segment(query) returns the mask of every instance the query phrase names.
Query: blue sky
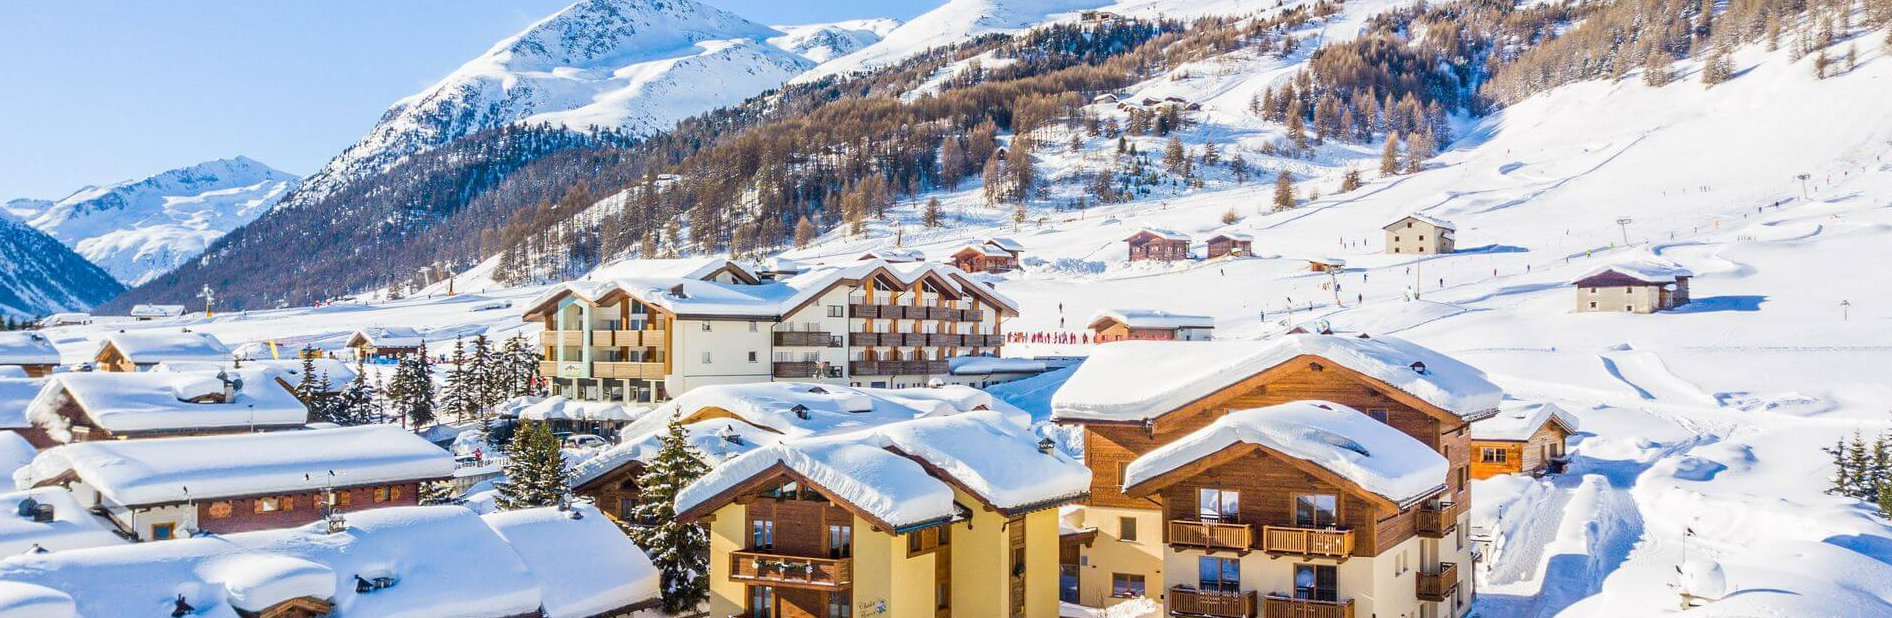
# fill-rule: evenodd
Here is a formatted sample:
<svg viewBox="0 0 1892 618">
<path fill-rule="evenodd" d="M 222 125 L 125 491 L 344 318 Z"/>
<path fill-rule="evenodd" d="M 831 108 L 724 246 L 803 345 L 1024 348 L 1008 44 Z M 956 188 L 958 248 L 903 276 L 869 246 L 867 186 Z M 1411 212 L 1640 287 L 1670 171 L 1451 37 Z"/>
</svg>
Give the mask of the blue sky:
<svg viewBox="0 0 1892 618">
<path fill-rule="evenodd" d="M 82 186 L 124 180 L 209 159 L 246 155 L 288 172 L 307 175 L 362 135 L 392 101 L 424 88 L 505 37 L 569 4 L 572 0 L 350 0 L 288 2 L 240 0 L 169 0 L 162 2 L 74 0 L 9 0 L 0 4 L 0 200 L 22 197 L 56 199 Z M 802 23 L 885 16 L 907 19 L 939 4 L 939 0 L 705 0 L 761 23 Z"/>
</svg>

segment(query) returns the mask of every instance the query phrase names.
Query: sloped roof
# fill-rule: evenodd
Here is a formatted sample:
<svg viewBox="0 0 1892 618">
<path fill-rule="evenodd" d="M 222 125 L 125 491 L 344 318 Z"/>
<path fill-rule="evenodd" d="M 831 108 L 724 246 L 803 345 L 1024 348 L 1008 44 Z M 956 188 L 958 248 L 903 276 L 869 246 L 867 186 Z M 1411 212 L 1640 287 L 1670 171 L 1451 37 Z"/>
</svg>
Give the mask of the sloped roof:
<svg viewBox="0 0 1892 618">
<path fill-rule="evenodd" d="M 1444 490 L 1450 465 L 1437 451 L 1400 431 L 1342 404 L 1320 401 L 1297 401 L 1268 407 L 1233 411 L 1204 427 L 1133 460 L 1125 470 L 1125 488 L 1137 487 L 1238 444 L 1254 445 L 1317 466 L 1362 489 L 1401 507 Z"/>
<path fill-rule="evenodd" d="M 1220 238 L 1224 238 L 1235 241 L 1250 242 L 1254 241 L 1254 235 L 1240 232 L 1219 232 L 1209 238 L 1209 242 Z"/>
<path fill-rule="evenodd" d="M 1132 239 L 1139 235 L 1146 234 L 1150 234 L 1166 240 L 1179 241 L 1189 241 L 1190 237 L 1177 231 L 1161 228 L 1144 227 L 1124 240 Z"/>
<path fill-rule="evenodd" d="M 129 541 L 117 535 L 115 526 L 108 520 L 93 514 L 83 507 L 68 489 L 57 487 L 46 487 L 12 492 L 0 493 L 0 556 L 13 556 L 28 552 L 35 546 L 50 551 L 58 551 L 125 544 Z M 53 506 L 53 521 L 36 523 L 31 518 L 19 516 L 17 512 L 22 501 L 28 500 Z"/>
<path fill-rule="evenodd" d="M 1606 264 L 1587 271 L 1582 275 L 1571 280 L 1573 284 L 1607 273 L 1617 273 L 1636 280 L 1658 285 L 1673 283 L 1680 277 L 1692 277 L 1693 273 L 1678 263 L 1646 251 L 1637 251 Z"/>
<path fill-rule="evenodd" d="M 992 237 L 984 240 L 984 244 L 989 244 L 1008 251 L 1015 252 L 1020 252 L 1024 251 L 1024 247 L 1015 240 L 1008 237 Z"/>
<path fill-rule="evenodd" d="M 754 281 L 758 279 L 752 272 L 735 262 L 721 256 L 705 256 L 658 259 L 643 259 L 625 260 L 601 266 L 588 274 L 588 279 L 605 280 L 624 278 L 672 278 L 707 279 L 726 268 L 741 280 Z"/>
<path fill-rule="evenodd" d="M 1213 316 L 1180 314 L 1160 310 L 1138 309 L 1102 309 L 1094 313 L 1089 320 L 1087 328 L 1095 329 L 1105 321 L 1113 321 L 1124 324 L 1130 328 L 1149 329 L 1214 328 L 1215 322 Z"/>
<path fill-rule="evenodd" d="M 68 402 L 74 403 L 93 424 L 116 434 L 254 426 L 271 427 L 303 425 L 308 422 L 308 408 L 280 382 L 284 374 L 266 366 L 229 370 L 158 372 L 77 372 L 57 374 L 49 378 L 26 410 L 27 419 L 59 440 L 69 439 L 69 421 L 59 411 Z M 189 400 L 225 392 L 220 373 L 243 383 L 229 402 L 194 402 Z"/>
<path fill-rule="evenodd" d="M 1544 402 L 1523 402 L 1514 400 L 1505 402 L 1497 415 L 1473 423 L 1471 429 L 1472 440 L 1527 442 L 1533 434 L 1547 423 L 1555 423 L 1562 426 L 1566 432 L 1575 433 L 1579 427 L 1577 418 L 1554 403 Z"/>
<path fill-rule="evenodd" d="M 35 331 L 14 331 L 12 332 L 0 332 L 0 365 L 56 365 L 60 363 L 60 354 L 49 338 Z"/>
<path fill-rule="evenodd" d="M 109 345 L 136 363 L 155 363 L 169 361 L 187 361 L 228 362 L 231 357 L 231 350 L 213 334 L 203 332 L 162 330 L 134 330 L 111 333 L 100 341 L 100 352 Z"/>
<path fill-rule="evenodd" d="M 677 498 L 677 512 L 705 511 L 732 497 L 728 493 L 773 470 L 787 469 L 836 497 L 847 507 L 898 532 L 952 521 L 957 515 L 953 491 L 956 486 L 1001 511 L 1043 509 L 1087 495 L 1091 472 L 1080 463 L 1055 450 L 1048 453 L 1038 451 L 1037 438 L 1027 428 L 993 411 L 981 411 L 952 416 L 923 418 L 841 435 L 787 439 L 734 458 L 684 489 Z"/>
<path fill-rule="evenodd" d="M 423 333 L 416 328 L 399 326 L 375 326 L 357 330 L 350 339 L 351 343 L 358 338 L 369 346 L 378 347 L 401 348 L 412 348 L 419 347 L 426 339 Z"/>
<path fill-rule="evenodd" d="M 135 317 L 175 317 L 180 316 L 187 310 L 184 305 L 137 304 L 129 311 L 129 315 Z"/>
<path fill-rule="evenodd" d="M 737 284 L 682 278 L 627 278 L 604 281 L 569 282 L 555 286 L 529 304 L 536 310 L 568 294 L 594 304 L 614 293 L 622 293 L 669 312 L 689 316 L 750 317 L 761 319 L 778 319 L 840 284 L 862 281 L 875 276 L 888 277 L 902 285 L 911 285 L 931 276 L 962 292 L 973 291 L 1000 305 L 1009 313 L 1015 313 L 1018 305 L 986 284 L 966 277 L 958 270 L 947 265 L 918 262 L 891 264 L 883 260 L 871 259 L 835 265 L 814 267 L 786 278 L 757 284 Z"/>
<path fill-rule="evenodd" d="M 1124 341 L 1098 347 L 1052 398 L 1053 420 L 1076 421 L 1148 421 L 1303 355 L 1318 357 L 1369 377 L 1445 411 L 1467 419 L 1481 418 L 1495 412 L 1503 392 L 1477 369 L 1441 353 L 1398 338 L 1307 334 L 1288 334 L 1264 341 Z M 1424 372 L 1413 369 L 1414 362 L 1423 363 Z"/>
<path fill-rule="evenodd" d="M 449 453 L 393 424 L 328 429 L 114 441 L 93 441 L 68 444 L 44 451 L 28 466 L 15 474 L 16 485 L 30 488 L 71 474 L 99 491 L 106 499 L 121 505 L 149 505 L 290 491 L 312 491 L 331 485 L 324 473 L 334 471 L 336 485 L 352 486 L 446 478 L 452 474 L 454 463 Z"/>
<path fill-rule="evenodd" d="M 1392 228 L 1410 218 L 1426 224 L 1446 230 L 1451 230 L 1455 231 L 1455 227 L 1451 222 L 1420 213 L 1412 213 L 1400 217 L 1382 226 L 1382 229 Z"/>
</svg>

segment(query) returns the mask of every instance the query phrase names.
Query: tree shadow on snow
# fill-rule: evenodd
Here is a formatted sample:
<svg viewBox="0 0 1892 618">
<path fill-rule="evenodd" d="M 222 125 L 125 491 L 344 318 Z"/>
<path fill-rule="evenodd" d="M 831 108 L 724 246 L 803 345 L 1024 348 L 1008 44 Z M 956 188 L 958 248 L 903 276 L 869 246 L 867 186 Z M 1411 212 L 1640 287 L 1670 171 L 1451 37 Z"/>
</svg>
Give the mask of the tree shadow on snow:
<svg viewBox="0 0 1892 618">
<path fill-rule="evenodd" d="M 1701 313 L 1730 311 L 1747 312 L 1759 311 L 1761 304 L 1767 301 L 1767 297 L 1763 295 L 1727 295 L 1694 299 L 1689 303 L 1669 311 L 1673 313 Z"/>
</svg>

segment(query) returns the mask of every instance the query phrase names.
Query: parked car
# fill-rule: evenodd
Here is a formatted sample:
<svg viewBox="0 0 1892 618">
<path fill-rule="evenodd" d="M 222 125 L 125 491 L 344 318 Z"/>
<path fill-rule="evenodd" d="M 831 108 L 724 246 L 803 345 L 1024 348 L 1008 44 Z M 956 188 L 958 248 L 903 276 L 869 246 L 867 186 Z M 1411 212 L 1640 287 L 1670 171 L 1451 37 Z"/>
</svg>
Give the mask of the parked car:
<svg viewBox="0 0 1892 618">
<path fill-rule="evenodd" d="M 576 434 L 565 437 L 564 444 L 565 448 L 582 449 L 594 449 L 606 447 L 610 444 L 601 437 L 589 434 Z"/>
</svg>

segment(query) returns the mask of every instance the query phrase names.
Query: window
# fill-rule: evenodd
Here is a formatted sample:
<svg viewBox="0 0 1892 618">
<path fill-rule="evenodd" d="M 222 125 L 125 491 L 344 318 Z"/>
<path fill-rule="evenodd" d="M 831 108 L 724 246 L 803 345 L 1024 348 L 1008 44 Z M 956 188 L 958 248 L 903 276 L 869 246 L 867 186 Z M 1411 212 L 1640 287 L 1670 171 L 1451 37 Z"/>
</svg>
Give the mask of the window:
<svg viewBox="0 0 1892 618">
<path fill-rule="evenodd" d="M 827 618 L 851 618 L 852 614 L 851 609 L 851 596 L 846 592 L 833 592 L 828 595 L 828 601 Z"/>
<path fill-rule="evenodd" d="M 751 536 L 749 549 L 756 550 L 773 550 L 774 521 L 770 520 L 751 520 Z"/>
<path fill-rule="evenodd" d="M 153 524 L 151 527 L 151 540 L 167 540 L 175 538 L 175 524 L 171 523 L 163 523 L 161 524 Z"/>
<path fill-rule="evenodd" d="M 827 305 L 827 317 L 832 317 L 836 318 L 840 317 L 844 317 L 843 306 L 839 305 Z"/>
<path fill-rule="evenodd" d="M 332 506 L 347 506 L 351 504 L 352 500 L 352 492 L 345 491 L 334 492 L 329 495 L 329 504 Z"/>
<path fill-rule="evenodd" d="M 748 618 L 776 618 L 776 605 L 773 587 L 763 586 L 754 586 L 750 588 Z"/>
<path fill-rule="evenodd" d="M 943 610 L 951 608 L 951 591 L 950 580 L 947 581 L 940 581 L 936 583 L 936 609 Z"/>
<path fill-rule="evenodd" d="M 711 353 L 706 351 L 701 354 L 701 364 L 707 364 L 711 363 Z"/>
<path fill-rule="evenodd" d="M 389 486 L 387 487 L 378 487 L 374 489 L 374 502 L 379 503 L 391 501 L 399 497 L 399 493 L 398 488 Z"/>
<path fill-rule="evenodd" d="M 1369 408 L 1367 411 L 1369 417 L 1384 424 L 1389 424 L 1389 411 L 1384 408 Z"/>
<path fill-rule="evenodd" d="M 1235 491 L 1209 488 L 1198 488 L 1198 516 L 1205 521 L 1219 521 L 1234 522 L 1239 520 L 1239 492 Z"/>
<path fill-rule="evenodd" d="M 754 321 L 748 321 L 748 328 L 749 332 L 758 332 L 758 322 Z"/>
<path fill-rule="evenodd" d="M 1324 601 L 1337 601 L 1337 569 L 1330 565 L 1296 564 L 1294 577 L 1295 597 L 1301 599 Z"/>
<path fill-rule="evenodd" d="M 1010 572 L 1012 577 L 1016 578 L 1023 577 L 1026 569 L 1026 553 L 1024 547 L 1012 547 L 1010 555 L 1011 557 L 1011 565 Z"/>
<path fill-rule="evenodd" d="M 1395 575 L 1403 574 L 1410 569 L 1408 552 L 1403 551 L 1395 556 L 1394 571 Z"/>
<path fill-rule="evenodd" d="M 706 332 L 711 331 L 711 324 L 708 320 L 700 321 L 700 330 Z"/>
<path fill-rule="evenodd" d="M 280 511 L 284 509 L 283 499 L 278 497 L 266 497 L 257 499 L 253 503 L 253 512 L 258 513 L 270 513 Z"/>
<path fill-rule="evenodd" d="M 757 352 L 753 351 L 749 351 L 747 354 L 748 362 L 753 363 L 758 362 L 758 356 Z"/>
<path fill-rule="evenodd" d="M 1294 512 L 1295 526 L 1306 528 L 1322 528 L 1335 526 L 1337 522 L 1337 496 L 1330 494 L 1295 494 Z"/>
<path fill-rule="evenodd" d="M 1598 307 L 1598 303 L 1595 301 L 1590 301 L 1589 306 L 1589 307 L 1593 309 Z"/>
<path fill-rule="evenodd" d="M 1234 593 L 1240 591 L 1240 564 L 1237 558 L 1204 556 L 1199 558 L 1199 590 L 1206 591 Z"/>
<path fill-rule="evenodd" d="M 851 524 L 828 525 L 828 541 L 829 547 L 828 551 L 831 558 L 851 557 L 852 531 Z"/>
<path fill-rule="evenodd" d="M 1112 596 L 1118 598 L 1141 597 L 1145 595 L 1145 577 L 1139 574 L 1112 573 Z"/>
<path fill-rule="evenodd" d="M 1422 242 L 1425 241 L 1425 235 L 1422 234 L 1418 236 L 1418 241 Z"/>
<path fill-rule="evenodd" d="M 1507 454 L 1505 449 L 1501 447 L 1481 447 L 1481 462 L 1486 463 L 1495 463 L 1499 464 L 1506 463 L 1507 459 Z"/>
<path fill-rule="evenodd" d="M 1137 521 L 1132 517 L 1119 517 L 1119 539 L 1128 542 L 1133 542 L 1137 541 Z"/>
</svg>

